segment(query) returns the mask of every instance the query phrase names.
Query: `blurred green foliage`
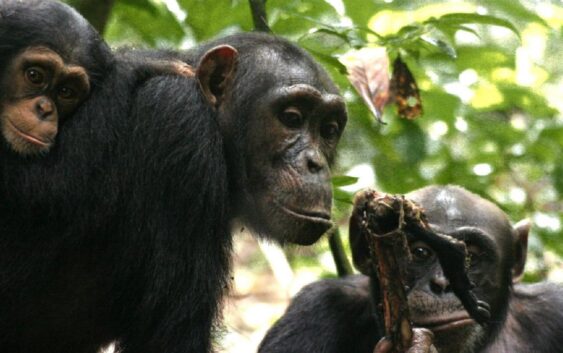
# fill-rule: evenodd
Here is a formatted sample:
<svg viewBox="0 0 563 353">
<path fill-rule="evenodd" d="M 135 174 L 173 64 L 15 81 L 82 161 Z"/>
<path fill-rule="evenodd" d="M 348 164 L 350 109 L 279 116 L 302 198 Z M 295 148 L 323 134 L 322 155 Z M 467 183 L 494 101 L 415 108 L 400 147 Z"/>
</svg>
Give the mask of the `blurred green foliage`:
<svg viewBox="0 0 563 353">
<path fill-rule="evenodd" d="M 296 41 L 316 55 L 331 73 L 347 99 L 349 114 L 349 122 L 340 146 L 340 156 L 336 174 L 358 177 L 358 185 L 371 185 L 386 192 L 402 193 L 430 184 L 459 184 L 498 203 L 515 221 L 527 217 L 533 221 L 533 233 L 530 241 L 531 257 L 527 280 L 545 278 L 551 271 L 552 277 L 561 280 L 563 247 L 562 227 L 563 215 L 563 68 L 561 61 L 563 45 L 563 6 L 558 2 L 522 0 L 469 1 L 351 0 L 268 0 L 266 4 L 269 24 L 274 33 Z M 111 44 L 164 48 L 184 48 L 214 37 L 253 29 L 248 0 L 116 0 L 105 36 Z M 387 125 L 378 125 L 349 83 L 338 60 L 339 56 L 355 48 L 384 45 L 392 56 L 401 51 L 420 88 L 424 115 L 413 122 L 397 118 L 393 107 L 388 107 L 383 115 Z M 343 226 L 349 213 L 351 186 L 342 187 L 357 180 L 339 177 L 335 181 L 335 215 Z M 326 251 L 326 244 L 320 244 L 319 251 Z"/>
</svg>

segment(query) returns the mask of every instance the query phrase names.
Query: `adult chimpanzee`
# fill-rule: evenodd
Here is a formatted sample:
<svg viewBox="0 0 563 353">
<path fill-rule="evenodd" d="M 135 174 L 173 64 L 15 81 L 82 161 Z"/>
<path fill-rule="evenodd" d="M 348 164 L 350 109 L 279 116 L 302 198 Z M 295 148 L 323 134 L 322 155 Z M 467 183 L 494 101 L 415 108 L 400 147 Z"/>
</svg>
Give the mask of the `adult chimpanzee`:
<svg viewBox="0 0 563 353">
<path fill-rule="evenodd" d="M 1 0 L 0 5 L 0 37 L 2 41 L 0 48 L 0 67 L 4 68 L 0 80 L 0 124 L 3 140 L 8 148 L 22 156 L 44 154 L 53 147 L 60 123 L 70 117 L 94 87 L 100 83 L 116 62 L 108 48 L 98 35 L 83 18 L 66 5 L 45 1 L 29 1 Z M 134 88 L 150 77 L 165 74 L 193 75 L 187 66 L 175 60 L 156 60 L 134 57 L 123 52 L 120 56 L 121 65 L 130 67 L 120 75 L 124 81 L 131 80 L 130 87 Z M 61 36 L 51 36 L 52 25 L 65 29 Z M 49 19 L 44 18 L 45 14 L 49 14 Z"/>
<path fill-rule="evenodd" d="M 90 76 L 90 95 L 58 129 L 56 145 L 40 158 L 21 158 L 3 134 L 0 161 L 0 350 L 4 352 L 96 352 L 100 346 L 116 339 L 122 352 L 209 352 L 221 299 L 229 283 L 232 220 L 238 216 L 258 233 L 283 242 L 311 244 L 330 227 L 331 192 L 329 167 L 347 118 L 343 101 L 328 75 L 303 51 L 282 39 L 260 34 L 243 34 L 212 42 L 185 54 L 155 53 L 154 58 L 170 60 L 181 57 L 198 66 L 195 78 L 164 76 L 139 82 L 130 78 L 130 64 L 124 60 L 115 60 L 89 26 L 76 19 L 77 14 L 53 2 L 0 1 L 0 42 L 7 69 L 16 56 L 36 41 L 47 46 L 63 59 L 62 70 L 75 62 L 65 56 L 67 47 L 76 55 L 91 55 L 94 62 L 102 63 L 99 70 L 90 68 L 86 59 L 77 60 Z M 7 26 L 27 28 L 30 34 L 19 38 Z M 105 79 L 96 84 L 96 72 Z"/>
<path fill-rule="evenodd" d="M 414 258 L 409 270 L 415 282 L 408 295 L 410 315 L 415 327 L 430 329 L 434 335 L 434 344 L 439 352 L 538 353 L 563 352 L 563 288 L 552 284 L 515 284 L 522 275 L 525 262 L 529 224 L 521 223 L 512 227 L 504 213 L 492 203 L 459 187 L 453 186 L 432 186 L 409 193 L 407 197 L 419 203 L 425 210 L 431 227 L 436 231 L 450 235 L 465 242 L 471 257 L 469 276 L 476 283 L 475 294 L 491 304 L 492 321 L 482 327 L 471 319 L 451 289 L 434 252 L 427 244 L 410 238 L 409 245 Z M 384 340 L 373 350 L 382 334 L 378 332 L 374 306 L 371 300 L 369 276 L 355 276 L 348 278 L 320 281 L 305 287 L 295 298 L 285 314 L 267 334 L 259 349 L 260 353 L 291 352 L 383 353 L 390 351 L 389 343 Z M 360 267 L 367 259 L 355 256 L 355 264 Z M 362 246 L 361 241 L 351 234 L 351 240 L 355 246 Z M 415 344 L 418 353 L 428 352 Z"/>
</svg>

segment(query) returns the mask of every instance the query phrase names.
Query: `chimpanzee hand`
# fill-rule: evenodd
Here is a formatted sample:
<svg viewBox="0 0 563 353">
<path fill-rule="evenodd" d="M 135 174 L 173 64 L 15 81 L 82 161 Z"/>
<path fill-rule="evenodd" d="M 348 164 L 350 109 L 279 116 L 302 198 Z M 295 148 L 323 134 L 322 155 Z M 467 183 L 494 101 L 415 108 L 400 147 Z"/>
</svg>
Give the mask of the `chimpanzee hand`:
<svg viewBox="0 0 563 353">
<path fill-rule="evenodd" d="M 413 328 L 413 335 L 411 345 L 405 353 L 437 353 L 436 348 L 432 344 L 433 339 L 434 335 L 430 330 L 423 328 Z M 373 353 L 388 353 L 392 352 L 393 346 L 391 342 L 388 338 L 384 337 L 377 344 L 375 348 Z"/>
</svg>

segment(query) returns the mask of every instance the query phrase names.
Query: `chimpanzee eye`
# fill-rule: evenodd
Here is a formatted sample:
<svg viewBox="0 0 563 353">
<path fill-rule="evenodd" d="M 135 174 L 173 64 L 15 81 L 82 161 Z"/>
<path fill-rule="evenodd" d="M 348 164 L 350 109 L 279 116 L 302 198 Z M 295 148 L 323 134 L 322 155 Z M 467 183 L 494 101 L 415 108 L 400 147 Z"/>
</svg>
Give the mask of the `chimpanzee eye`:
<svg viewBox="0 0 563 353">
<path fill-rule="evenodd" d="M 337 137 L 339 135 L 340 131 L 339 125 L 335 122 L 330 122 L 332 123 L 325 124 L 321 126 L 321 136 L 326 139 L 333 139 Z"/>
<path fill-rule="evenodd" d="M 286 126 L 290 128 L 298 128 L 302 126 L 304 121 L 304 119 L 301 113 L 297 108 L 293 107 L 290 107 L 286 109 L 279 115 L 279 120 Z"/>
<path fill-rule="evenodd" d="M 474 266 L 478 264 L 480 262 L 482 255 L 482 249 L 477 246 L 472 244 L 467 246 L 467 249 L 470 261 L 470 266 Z"/>
<path fill-rule="evenodd" d="M 411 253 L 413 257 L 413 260 L 419 262 L 426 262 L 434 258 L 435 254 L 434 251 L 424 244 L 415 244 L 415 245 L 411 247 Z"/>
<path fill-rule="evenodd" d="M 58 97 L 65 100 L 72 99 L 76 97 L 76 93 L 75 90 L 69 87 L 65 86 L 64 86 L 60 88 L 58 92 Z"/>
<path fill-rule="evenodd" d="M 46 78 L 44 73 L 43 70 L 37 67 L 33 67 L 26 69 L 25 74 L 26 79 L 32 84 L 35 85 L 43 85 L 45 82 Z"/>
</svg>

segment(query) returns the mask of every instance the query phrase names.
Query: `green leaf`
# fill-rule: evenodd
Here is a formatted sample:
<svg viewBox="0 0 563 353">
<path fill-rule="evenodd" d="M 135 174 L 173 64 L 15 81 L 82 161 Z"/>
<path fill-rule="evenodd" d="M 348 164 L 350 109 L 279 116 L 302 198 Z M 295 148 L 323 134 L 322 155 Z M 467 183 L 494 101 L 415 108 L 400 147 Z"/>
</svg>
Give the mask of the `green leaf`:
<svg viewBox="0 0 563 353">
<path fill-rule="evenodd" d="M 492 11 L 501 12 L 516 21 L 520 21 L 526 23 L 533 21 L 541 24 L 546 27 L 550 27 L 543 18 L 538 15 L 537 10 L 534 6 L 531 6 L 530 9 L 523 5 L 523 1 L 505 0 L 496 0 L 487 2 L 487 7 L 491 9 Z"/>
<path fill-rule="evenodd" d="M 343 0 L 346 15 L 352 19 L 356 25 L 363 25 L 367 24 L 371 17 L 379 11 L 389 6 L 389 5 L 381 1 Z"/>
<path fill-rule="evenodd" d="M 139 10 L 145 11 L 153 15 L 158 15 L 159 13 L 159 9 L 158 7 L 154 5 L 154 3 L 149 0 L 120 0 L 119 2 L 126 5 Z"/>
<path fill-rule="evenodd" d="M 179 44 L 186 34 L 183 27 L 179 23 L 176 18 L 164 5 L 158 6 L 152 4 L 146 1 L 139 2 L 127 1 L 117 2 L 113 9 L 111 18 L 108 25 L 105 36 L 108 41 L 114 45 L 128 45 L 157 47 L 159 46 L 166 47 L 175 46 Z"/>
<path fill-rule="evenodd" d="M 395 138 L 394 143 L 396 151 L 399 153 L 403 162 L 408 165 L 414 166 L 426 157 L 426 148 L 427 138 L 425 133 L 417 123 L 409 120 L 399 119 L 396 127 L 400 129 L 400 133 Z"/>
<path fill-rule="evenodd" d="M 356 177 L 341 175 L 337 176 L 333 176 L 332 179 L 332 183 L 333 187 L 341 187 L 355 184 L 358 180 L 358 178 Z"/>
<path fill-rule="evenodd" d="M 334 24 L 339 23 L 340 18 L 332 6 L 323 0 L 268 0 L 266 4 L 271 27 L 274 33 L 282 33 L 286 36 L 295 38 L 307 33 L 311 28 L 318 27 L 319 23 Z"/>
<path fill-rule="evenodd" d="M 190 27 L 196 40 L 199 41 L 207 40 L 223 34 L 230 34 L 234 32 L 249 31 L 253 29 L 252 18 L 248 1 L 246 0 L 218 0 L 214 1 L 204 0 L 177 0 L 181 7 L 187 14 L 185 24 Z"/>
<path fill-rule="evenodd" d="M 477 48 L 473 46 L 457 46 L 458 59 L 455 62 L 458 71 L 461 72 L 466 69 L 473 69 L 481 75 L 488 77 L 492 71 L 500 67 L 514 67 L 515 63 L 514 53 L 494 45 L 488 46 L 481 46 Z"/>
<path fill-rule="evenodd" d="M 397 33 L 396 35 L 404 38 L 417 37 L 421 35 L 424 31 L 423 27 L 417 24 L 411 24 L 401 28 Z"/>
<path fill-rule="evenodd" d="M 326 28 L 315 28 L 298 39 L 299 45 L 317 53 L 320 53 L 328 55 L 332 54 L 338 51 L 347 51 L 352 47 L 348 36 L 344 33 Z"/>
<path fill-rule="evenodd" d="M 442 120 L 452 126 L 459 108 L 462 103 L 459 98 L 446 92 L 440 87 L 435 86 L 430 89 L 421 91 L 421 96 L 425 116 L 430 117 L 432 121 Z"/>
<path fill-rule="evenodd" d="M 331 55 L 320 53 L 313 50 L 309 48 L 305 47 L 308 51 L 312 54 L 320 61 L 325 64 L 329 65 L 337 70 L 339 74 L 345 75 L 347 74 L 347 70 L 345 65 L 340 62 L 337 58 Z"/>
<path fill-rule="evenodd" d="M 553 172 L 553 182 L 554 186 L 558 193 L 560 200 L 563 196 L 563 158 L 560 157 L 558 161 L 555 164 L 555 169 Z"/>
<path fill-rule="evenodd" d="M 454 48 L 443 40 L 438 39 L 425 36 L 421 36 L 421 40 L 437 48 L 443 53 L 449 57 L 453 59 L 457 59 L 457 54 Z"/>
<path fill-rule="evenodd" d="M 346 192 L 340 189 L 334 189 L 333 192 L 333 200 L 343 203 L 345 207 L 346 206 L 353 204 L 353 194 L 348 192 Z"/>
<path fill-rule="evenodd" d="M 493 16 L 487 15 L 483 15 L 471 13 L 452 13 L 441 16 L 436 21 L 441 22 L 451 25 L 475 24 L 492 25 L 504 27 L 510 30 L 516 34 L 520 39 L 520 34 L 518 30 L 510 21 Z"/>
<path fill-rule="evenodd" d="M 544 95 L 542 94 L 515 84 L 498 83 L 497 86 L 505 98 L 507 108 L 510 109 L 514 107 L 517 107 L 529 113 L 530 115 L 538 117 L 550 117 L 556 115 L 557 111 L 550 107 Z"/>
<path fill-rule="evenodd" d="M 455 28 L 458 30 L 464 31 L 470 33 L 474 35 L 478 38 L 480 39 L 481 37 L 477 31 L 470 27 L 465 26 L 463 25 L 455 26 Z"/>
</svg>

